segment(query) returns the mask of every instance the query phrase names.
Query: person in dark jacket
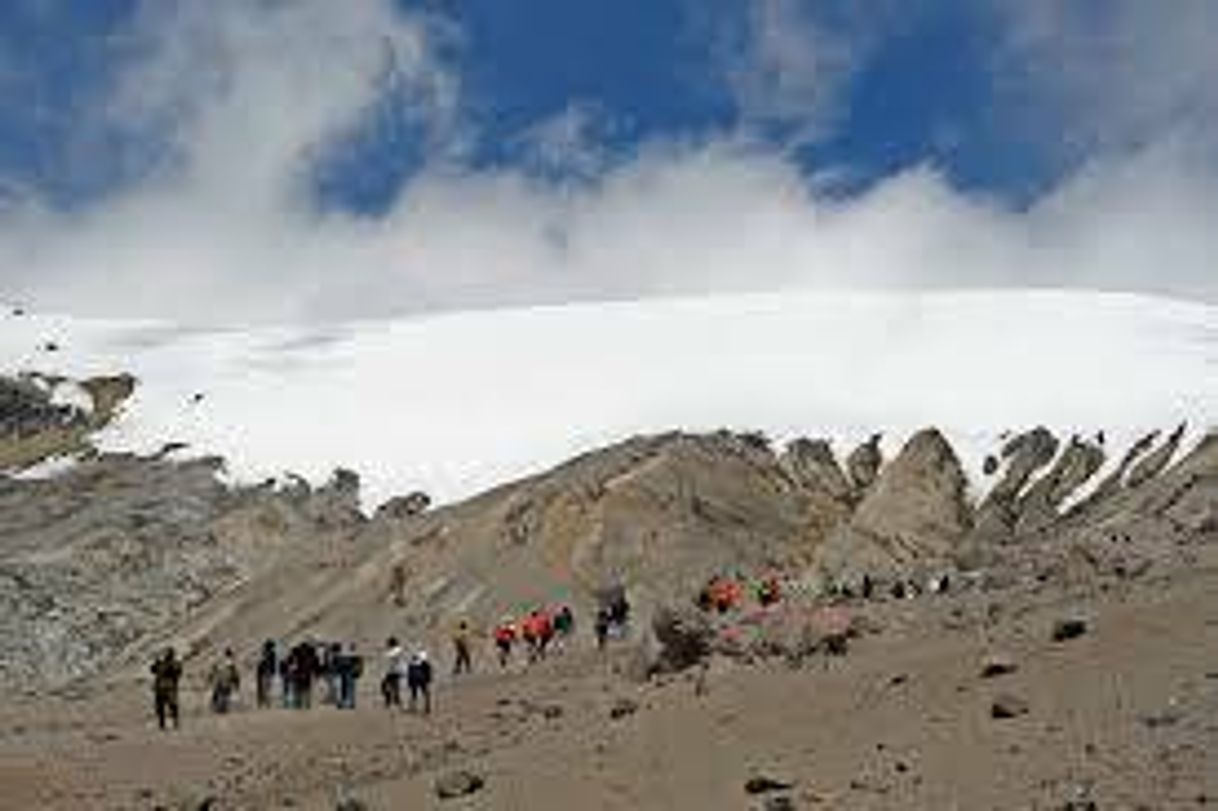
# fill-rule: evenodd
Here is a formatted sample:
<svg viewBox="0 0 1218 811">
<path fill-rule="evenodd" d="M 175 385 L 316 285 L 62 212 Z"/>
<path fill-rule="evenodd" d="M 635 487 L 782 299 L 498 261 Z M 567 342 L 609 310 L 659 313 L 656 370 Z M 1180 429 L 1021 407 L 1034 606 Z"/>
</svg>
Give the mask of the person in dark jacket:
<svg viewBox="0 0 1218 811">
<path fill-rule="evenodd" d="M 154 706 L 159 728 L 165 730 L 167 717 L 175 729 L 179 728 L 179 684 L 182 673 L 182 669 L 173 648 L 169 646 L 150 668 L 153 679 Z"/>
<path fill-rule="evenodd" d="M 275 641 L 268 639 L 263 644 L 259 660 L 256 669 L 256 703 L 259 708 L 265 708 L 270 705 L 274 679 L 278 669 L 278 659 Z"/>
<path fill-rule="evenodd" d="M 421 697 L 423 701 L 423 714 L 430 714 L 431 708 L 431 702 L 430 687 L 433 675 L 431 663 L 425 650 L 420 650 L 414 654 L 407 667 L 407 684 L 409 691 L 409 708 L 412 712 L 416 710 L 417 700 Z"/>
<path fill-rule="evenodd" d="M 297 709 L 309 709 L 312 705 L 312 692 L 314 680 L 320 671 L 320 663 L 314 645 L 308 642 L 302 642 L 294 647 L 291 655 L 294 660 L 293 676 L 295 700 L 294 705 Z"/>
<path fill-rule="evenodd" d="M 357 654 L 355 644 L 350 642 L 345 649 L 333 656 L 333 666 L 337 676 L 338 688 L 336 706 L 340 709 L 355 709 L 357 682 L 363 672 L 363 658 Z"/>
</svg>

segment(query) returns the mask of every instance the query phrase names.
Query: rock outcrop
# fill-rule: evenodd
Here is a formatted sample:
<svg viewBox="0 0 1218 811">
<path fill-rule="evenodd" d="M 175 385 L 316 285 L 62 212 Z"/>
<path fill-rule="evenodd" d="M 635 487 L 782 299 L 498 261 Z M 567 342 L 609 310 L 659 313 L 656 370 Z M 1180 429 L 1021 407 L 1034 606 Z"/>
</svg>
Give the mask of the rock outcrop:
<svg viewBox="0 0 1218 811">
<path fill-rule="evenodd" d="M 879 445 L 881 434 L 874 434 L 866 441 L 853 450 L 847 458 L 846 466 L 852 485 L 857 493 L 864 493 L 875 483 L 883 462 L 882 452 Z"/>
<path fill-rule="evenodd" d="M 782 467 L 800 486 L 809 491 L 822 493 L 829 498 L 846 504 L 856 499 L 856 492 L 846 476 L 834 455 L 829 443 L 825 440 L 800 438 L 791 442 L 785 450 L 780 460 Z"/>
<path fill-rule="evenodd" d="M 52 457 L 88 451 L 90 434 L 106 426 L 135 389 L 135 379 L 128 375 L 89 378 L 78 383 L 62 377 L 35 373 L 29 373 L 15 378 L 0 376 L 0 471 L 23 469 Z M 88 403 L 66 402 L 58 397 L 59 392 L 74 387 L 87 399 Z"/>
<path fill-rule="evenodd" d="M 915 564 L 947 562 L 972 526 L 971 510 L 966 499 L 966 479 L 956 455 L 944 437 L 935 429 L 926 429 L 913 436 L 880 475 L 873 488 L 864 498 L 847 524 L 839 527 L 819 550 L 817 564 L 821 572 L 831 581 L 857 582 L 865 574 L 881 578 L 896 576 Z"/>
</svg>

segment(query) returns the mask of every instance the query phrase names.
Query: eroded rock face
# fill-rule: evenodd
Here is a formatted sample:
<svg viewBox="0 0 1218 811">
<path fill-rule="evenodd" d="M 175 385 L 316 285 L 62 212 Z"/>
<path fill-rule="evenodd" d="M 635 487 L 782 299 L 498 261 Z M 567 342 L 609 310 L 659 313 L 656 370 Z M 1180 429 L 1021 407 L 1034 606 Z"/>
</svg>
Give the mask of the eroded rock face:
<svg viewBox="0 0 1218 811">
<path fill-rule="evenodd" d="M 780 460 L 782 467 L 803 487 L 809 490 L 822 492 L 829 497 L 846 503 L 854 499 L 855 492 L 834 455 L 827 440 L 799 438 L 789 444 Z"/>
<path fill-rule="evenodd" d="M 875 434 L 851 452 L 847 458 L 846 465 L 851 482 L 856 492 L 860 494 L 865 492 L 875 483 L 884 460 L 879 445 L 881 434 Z"/>
<path fill-rule="evenodd" d="M 1018 534 L 1029 533 L 1047 528 L 1059 518 L 1059 506 L 1078 488 L 1090 479 L 1102 467 L 1105 457 L 1104 451 L 1096 444 L 1073 436 L 1068 445 L 1055 462 L 1049 472 L 1033 484 L 1017 502 L 1014 531 Z"/>
<path fill-rule="evenodd" d="M 416 491 L 404 496 L 394 497 L 382 504 L 377 508 L 375 517 L 379 519 L 389 519 L 395 521 L 405 520 L 423 514 L 431 506 L 431 498 L 425 492 Z"/>
<path fill-rule="evenodd" d="M 1161 447 L 1148 454 L 1131 469 L 1126 480 L 1126 487 L 1135 488 L 1159 475 L 1167 466 L 1178 450 L 1183 437 L 1186 426 L 1182 423 L 1172 433 Z"/>
<path fill-rule="evenodd" d="M 135 646 L 189 618 L 223 591 L 276 563 L 298 543 L 303 557 L 313 553 L 317 540 L 341 526 L 358 500 L 357 482 L 340 474 L 328 487 L 301 495 L 296 487 L 231 489 L 216 478 L 223 461 L 212 457 L 182 462 L 112 453 L 84 461 L 59 476 L 43 480 L 0 479 L 0 621 L 0 684 L 58 685 L 105 670 Z"/>
<path fill-rule="evenodd" d="M 832 579 L 858 580 L 865 574 L 884 576 L 895 574 L 917 562 L 947 559 L 972 526 L 971 510 L 966 499 L 966 479 L 955 453 L 939 431 L 927 429 L 914 435 L 881 474 L 848 523 L 835 531 L 819 553 L 818 566 Z"/>
</svg>

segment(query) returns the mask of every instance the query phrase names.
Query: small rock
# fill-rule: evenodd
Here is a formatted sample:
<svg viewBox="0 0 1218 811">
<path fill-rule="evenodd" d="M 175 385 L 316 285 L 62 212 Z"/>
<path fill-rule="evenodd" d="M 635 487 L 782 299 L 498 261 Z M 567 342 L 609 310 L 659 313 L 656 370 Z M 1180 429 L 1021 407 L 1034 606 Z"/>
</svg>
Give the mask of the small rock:
<svg viewBox="0 0 1218 811">
<path fill-rule="evenodd" d="M 457 770 L 438 777 L 435 782 L 435 792 L 440 799 L 450 799 L 470 795 L 480 790 L 485 784 L 484 778 L 476 773 L 466 770 Z"/>
<path fill-rule="evenodd" d="M 561 718 L 564 713 L 563 707 L 559 705 L 546 705 L 542 710 L 543 717 L 550 720 Z"/>
<path fill-rule="evenodd" d="M 796 807 L 792 798 L 787 795 L 772 795 L 765 798 L 762 807 L 763 811 L 793 811 Z"/>
<path fill-rule="evenodd" d="M 609 714 L 612 719 L 620 719 L 633 714 L 638 710 L 638 703 L 632 699 L 626 698 L 619 698 L 613 704 L 610 709 Z"/>
<path fill-rule="evenodd" d="M 983 660 L 981 671 L 981 677 L 986 679 L 1014 673 L 1018 668 L 1015 662 L 1009 658 L 1001 655 L 992 655 Z"/>
<path fill-rule="evenodd" d="M 1149 728 L 1153 729 L 1167 726 L 1171 726 L 1177 723 L 1182 717 L 1181 713 L 1174 710 L 1166 710 L 1161 712 L 1144 715 L 1140 719 L 1143 724 Z"/>
<path fill-rule="evenodd" d="M 793 783 L 781 780 L 765 775 L 758 775 L 748 779 L 744 786 L 745 792 L 749 794 L 759 794 L 777 791 L 784 791 L 793 788 Z"/>
<path fill-rule="evenodd" d="M 1027 714 L 1030 710 L 1027 702 L 1016 696 L 1008 694 L 1001 694 L 993 700 L 991 707 L 991 717 L 995 719 L 1008 719 Z"/>
<path fill-rule="evenodd" d="M 1077 638 L 1083 636 L 1087 631 L 1087 625 L 1084 620 L 1075 618 L 1059 620 L 1055 622 L 1052 631 L 1052 639 L 1056 642 L 1061 642 Z"/>
</svg>

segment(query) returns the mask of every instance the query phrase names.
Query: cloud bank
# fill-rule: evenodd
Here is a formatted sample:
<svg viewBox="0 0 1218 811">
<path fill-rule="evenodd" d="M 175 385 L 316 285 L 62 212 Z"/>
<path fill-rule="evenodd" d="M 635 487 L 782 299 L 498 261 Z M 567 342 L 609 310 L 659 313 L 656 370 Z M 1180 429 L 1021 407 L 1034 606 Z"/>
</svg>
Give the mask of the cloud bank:
<svg viewBox="0 0 1218 811">
<path fill-rule="evenodd" d="M 474 169 L 462 158 L 467 133 L 458 70 L 446 55 L 461 37 L 450 21 L 401 11 L 389 0 L 344 3 L 304 0 L 294 3 L 148 3 L 135 24 L 139 51 L 103 107 L 108 123 L 161 134 L 164 156 L 141 181 L 78 211 L 53 210 L 29 193 L 10 198 L 0 218 L 0 266 L 6 298 L 77 314 L 160 317 L 188 321 L 333 320 L 426 311 L 690 293 L 797 288 L 1050 286 L 1148 290 L 1211 300 L 1218 298 L 1218 179 L 1215 168 L 1217 89 L 1200 80 L 1214 71 L 1207 3 L 1182 3 L 1148 21 L 1145 3 L 1112 3 L 1098 32 L 1054 3 L 995 6 L 1008 34 L 995 63 L 999 96 L 1019 100 L 1017 123 L 1067 153 L 1075 170 L 1026 209 L 955 189 L 933 165 L 914 166 L 847 198 L 800 167 L 783 146 L 754 136 L 753 125 L 787 121 L 805 140 L 833 125 L 852 75 L 883 36 L 841 38 L 782 0 L 755 0 L 748 51 L 727 65 L 740 112 L 738 127 L 692 139 L 652 139 L 625 158 L 611 160 L 598 148 L 596 110 L 580 104 L 520 135 L 535 160 L 510 168 Z M 318 163 L 387 99 L 423 133 L 422 166 L 383 213 L 371 216 L 319 208 L 311 182 Z"/>
</svg>

